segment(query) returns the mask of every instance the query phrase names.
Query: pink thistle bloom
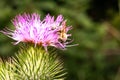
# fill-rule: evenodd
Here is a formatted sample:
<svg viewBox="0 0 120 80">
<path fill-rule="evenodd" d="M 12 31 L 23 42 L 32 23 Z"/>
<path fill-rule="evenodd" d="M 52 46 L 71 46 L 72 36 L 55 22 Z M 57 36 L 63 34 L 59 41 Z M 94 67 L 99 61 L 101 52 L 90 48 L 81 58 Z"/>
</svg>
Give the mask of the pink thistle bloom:
<svg viewBox="0 0 120 80">
<path fill-rule="evenodd" d="M 29 14 L 17 15 L 12 21 L 13 25 L 15 26 L 15 30 L 3 31 L 2 31 L 3 33 L 8 35 L 8 36 L 16 41 L 15 45 L 16 44 L 18 44 L 20 42 L 27 42 L 32 43 L 36 45 L 40 45 L 44 47 L 47 51 L 47 47 L 49 46 L 53 46 L 60 49 L 65 49 L 67 44 L 70 42 L 67 42 L 69 36 L 70 36 L 72 35 L 66 33 L 72 28 L 70 27 L 66 27 L 66 21 L 64 20 L 62 15 L 59 15 L 55 20 L 54 17 L 49 15 L 49 13 L 41 22 L 39 14 L 33 13 L 34 14 Z"/>
</svg>

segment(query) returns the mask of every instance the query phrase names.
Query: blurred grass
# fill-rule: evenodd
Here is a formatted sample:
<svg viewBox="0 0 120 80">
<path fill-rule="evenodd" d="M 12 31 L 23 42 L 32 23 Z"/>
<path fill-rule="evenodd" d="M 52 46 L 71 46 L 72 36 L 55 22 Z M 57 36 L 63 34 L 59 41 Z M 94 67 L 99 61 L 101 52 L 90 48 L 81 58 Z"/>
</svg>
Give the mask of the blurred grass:
<svg viewBox="0 0 120 80">
<path fill-rule="evenodd" d="M 118 0 L 74 0 L 76 1 L 70 0 L 21 0 L 10 0 L 12 1 L 6 0 L 0 0 L 0 28 L 1 30 L 5 28 L 6 27 L 13 28 L 11 21 L 14 17 L 16 15 L 20 13 L 27 12 L 31 13 L 36 12 L 40 14 L 42 19 L 45 15 L 49 13 L 56 16 L 59 14 L 63 15 L 67 21 L 67 25 L 72 25 L 73 27 L 72 31 L 69 32 L 72 33 L 72 39 L 74 39 L 73 43 L 71 44 L 75 44 L 77 43 L 80 45 L 78 46 L 68 48 L 66 51 L 58 51 L 58 52 L 65 60 L 66 67 L 68 68 L 69 72 L 68 79 L 66 80 L 119 80 L 120 78 L 117 76 L 120 76 L 119 70 L 120 64 L 120 15 L 118 6 Z M 19 45 L 15 46 L 10 42 L 15 42 L 1 33 L 0 36 L 0 55 L 3 56 L 10 56 L 14 54 L 17 50 Z"/>
</svg>

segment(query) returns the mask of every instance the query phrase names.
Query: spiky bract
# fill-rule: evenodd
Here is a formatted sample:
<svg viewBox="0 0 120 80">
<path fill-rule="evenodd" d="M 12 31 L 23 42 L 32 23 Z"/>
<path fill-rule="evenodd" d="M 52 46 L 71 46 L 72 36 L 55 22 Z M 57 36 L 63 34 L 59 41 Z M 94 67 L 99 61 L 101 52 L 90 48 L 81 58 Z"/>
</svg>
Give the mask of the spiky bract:
<svg viewBox="0 0 120 80">
<path fill-rule="evenodd" d="M 48 53 L 43 49 L 40 47 L 33 47 L 31 46 L 29 47 L 25 48 L 27 47 L 21 48 L 21 49 L 16 57 L 17 58 L 14 58 L 13 62 L 17 69 L 16 70 L 16 71 L 18 75 L 16 75 L 17 78 L 23 80 L 64 80 L 65 77 L 64 77 L 66 74 L 66 72 L 63 66 L 63 63 L 54 52 L 54 51 L 50 53 Z"/>
</svg>

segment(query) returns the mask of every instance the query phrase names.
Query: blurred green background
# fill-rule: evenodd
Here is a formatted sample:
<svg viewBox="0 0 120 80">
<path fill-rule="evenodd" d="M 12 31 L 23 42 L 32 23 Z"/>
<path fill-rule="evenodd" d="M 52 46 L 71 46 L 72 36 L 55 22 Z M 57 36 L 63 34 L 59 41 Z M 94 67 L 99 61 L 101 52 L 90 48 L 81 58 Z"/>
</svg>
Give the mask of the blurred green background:
<svg viewBox="0 0 120 80">
<path fill-rule="evenodd" d="M 70 47 L 65 51 L 58 51 L 59 54 L 64 57 L 65 62 L 65 66 L 68 70 L 68 75 L 66 80 L 120 80 L 120 14 L 119 10 L 120 2 L 116 0 L 0 0 L 0 28 L 1 30 L 5 28 L 5 27 L 9 28 L 13 28 L 11 21 L 14 17 L 16 15 L 20 13 L 28 12 L 31 13 L 35 12 L 41 14 L 41 18 L 45 17 L 46 14 L 50 13 L 50 14 L 55 16 L 55 17 L 60 14 L 62 14 L 67 21 L 67 25 L 73 25 L 73 29 L 68 33 L 72 33 L 72 37 L 70 37 L 74 40 L 72 44 L 76 44 L 76 43 L 80 44 L 78 46 Z M 5 58 L 9 56 L 12 56 L 18 49 L 19 45 L 15 46 L 11 43 L 14 42 L 14 41 L 1 33 L 0 34 L 0 53 L 1 57 Z"/>
</svg>

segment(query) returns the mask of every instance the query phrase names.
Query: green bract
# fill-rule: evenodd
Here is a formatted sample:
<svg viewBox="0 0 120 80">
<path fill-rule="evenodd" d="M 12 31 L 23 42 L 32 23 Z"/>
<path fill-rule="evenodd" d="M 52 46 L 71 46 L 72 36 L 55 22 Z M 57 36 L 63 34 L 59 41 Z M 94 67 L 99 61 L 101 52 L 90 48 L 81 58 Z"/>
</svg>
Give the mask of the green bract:
<svg viewBox="0 0 120 80">
<path fill-rule="evenodd" d="M 53 51 L 49 53 L 45 51 L 45 50 L 40 47 L 26 46 L 28 47 L 24 47 L 20 49 L 20 50 L 16 56 L 9 60 L 11 61 L 7 62 L 1 62 L 0 69 L 0 80 L 64 80 L 66 73 L 65 69 L 64 69 L 62 60 L 60 60 L 60 58 L 53 52 L 55 51 Z"/>
</svg>

